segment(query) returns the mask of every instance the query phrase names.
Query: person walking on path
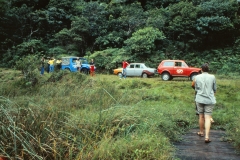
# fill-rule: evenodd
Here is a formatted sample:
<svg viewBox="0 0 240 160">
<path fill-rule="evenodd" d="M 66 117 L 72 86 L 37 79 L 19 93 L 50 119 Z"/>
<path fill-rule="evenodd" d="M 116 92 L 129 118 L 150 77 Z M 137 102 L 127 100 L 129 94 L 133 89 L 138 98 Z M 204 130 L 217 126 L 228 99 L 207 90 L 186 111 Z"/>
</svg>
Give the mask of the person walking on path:
<svg viewBox="0 0 240 160">
<path fill-rule="evenodd" d="M 122 76 L 120 79 L 124 77 L 125 78 L 126 78 L 127 72 L 126 73 L 126 68 L 129 64 L 125 59 L 122 63 L 122 69 L 123 67 Z"/>
<path fill-rule="evenodd" d="M 96 74 L 94 73 L 95 71 L 95 64 L 93 59 L 91 59 L 90 66 L 90 75 L 93 76 Z"/>
<path fill-rule="evenodd" d="M 195 90 L 195 78 L 194 78 L 191 84 L 191 87 Z M 197 109 L 197 105 L 195 101 L 196 113 L 196 115 L 199 116 L 198 110 Z M 214 121 L 212 117 L 210 119 L 211 124 L 212 123 L 214 123 Z M 208 65 L 209 68 L 209 63 L 210 62 L 207 62 L 204 64 Z M 194 100 L 196 97 L 197 92 L 195 91 L 195 93 Z"/>
<path fill-rule="evenodd" d="M 204 126 L 205 128 L 205 143 L 208 143 L 212 141 L 209 138 L 210 129 L 211 125 L 211 116 L 214 106 L 215 102 L 216 104 L 215 94 L 217 89 L 216 80 L 215 76 L 208 73 L 209 72 L 209 68 L 207 64 L 206 63 L 201 66 L 202 72 L 202 74 L 200 74 L 195 77 L 195 87 L 196 95 L 195 100 L 197 105 L 197 109 L 199 114 L 199 126 L 200 130 L 197 134 L 202 137 L 204 136 Z"/>
<path fill-rule="evenodd" d="M 44 73 L 44 67 L 45 63 L 44 65 L 45 61 L 45 59 L 46 58 L 42 57 L 41 62 L 41 70 L 40 74 L 43 75 Z"/>
</svg>

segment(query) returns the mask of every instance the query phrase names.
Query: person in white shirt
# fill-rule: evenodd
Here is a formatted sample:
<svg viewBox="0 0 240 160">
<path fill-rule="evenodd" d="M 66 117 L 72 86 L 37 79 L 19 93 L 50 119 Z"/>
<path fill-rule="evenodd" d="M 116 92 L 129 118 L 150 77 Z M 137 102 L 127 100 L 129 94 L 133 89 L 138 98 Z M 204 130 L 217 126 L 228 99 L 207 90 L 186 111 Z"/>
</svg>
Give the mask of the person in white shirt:
<svg viewBox="0 0 240 160">
<path fill-rule="evenodd" d="M 209 139 L 209 135 L 211 124 L 211 117 L 214 106 L 214 105 L 216 102 L 215 94 L 217 89 L 215 76 L 208 73 L 209 69 L 208 64 L 207 65 L 206 63 L 202 65 L 202 74 L 197 75 L 195 78 L 195 87 L 196 95 L 195 100 L 197 105 L 197 109 L 199 114 L 199 124 L 200 132 L 198 132 L 199 137 L 200 136 L 204 136 L 204 135 L 203 131 L 205 126 L 205 143 L 208 143 L 212 141 Z"/>
<path fill-rule="evenodd" d="M 77 57 L 76 64 L 77 70 L 80 72 L 81 67 L 82 63 L 81 65 L 81 60 L 78 58 Z"/>
</svg>

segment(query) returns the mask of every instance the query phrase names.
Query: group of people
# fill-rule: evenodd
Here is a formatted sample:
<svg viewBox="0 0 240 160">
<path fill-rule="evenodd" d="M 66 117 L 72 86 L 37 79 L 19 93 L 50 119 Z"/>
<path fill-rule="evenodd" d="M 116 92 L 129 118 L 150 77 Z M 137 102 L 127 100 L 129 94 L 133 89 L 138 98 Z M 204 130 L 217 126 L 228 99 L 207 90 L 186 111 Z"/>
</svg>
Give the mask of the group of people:
<svg viewBox="0 0 240 160">
<path fill-rule="evenodd" d="M 48 60 L 46 60 L 43 56 L 41 59 L 41 69 L 40 74 L 43 75 L 45 70 L 45 64 L 47 64 L 47 68 L 47 72 L 53 72 L 54 70 L 54 64 L 56 64 L 57 68 L 60 69 L 61 61 L 61 59 L 57 59 L 57 61 L 54 57 L 48 58 Z M 47 61 L 47 63 L 45 62 Z"/>
<path fill-rule="evenodd" d="M 208 73 L 209 71 L 209 63 L 204 63 L 201 67 L 202 74 L 197 75 L 193 81 L 192 82 L 192 86 L 195 90 L 195 100 L 198 118 L 199 127 L 200 131 L 196 133 L 198 134 L 197 135 L 201 137 L 205 137 L 205 143 L 210 143 L 211 141 L 209 137 L 210 130 L 211 124 L 212 123 L 214 122 L 212 118 L 212 113 L 215 103 L 216 105 L 216 100 L 215 95 L 217 90 L 216 79 L 214 75 Z M 205 133 L 204 131 L 205 128 Z"/>
<path fill-rule="evenodd" d="M 61 59 L 59 59 L 55 60 L 52 56 L 51 59 L 50 57 L 47 63 L 48 66 L 47 69 L 48 72 L 53 72 L 54 70 L 54 64 L 56 64 L 56 66 L 61 66 L 61 61 L 62 63 Z M 95 75 L 95 64 L 93 59 L 91 59 L 90 66 L 90 75 L 93 76 Z M 45 70 L 45 66 L 46 60 L 43 56 L 41 59 L 41 65 L 40 74 L 43 75 Z M 77 57 L 76 64 L 77 69 L 80 73 L 81 69 L 82 63 L 80 59 L 78 58 Z M 58 69 L 60 69 L 59 67 Z"/>
</svg>

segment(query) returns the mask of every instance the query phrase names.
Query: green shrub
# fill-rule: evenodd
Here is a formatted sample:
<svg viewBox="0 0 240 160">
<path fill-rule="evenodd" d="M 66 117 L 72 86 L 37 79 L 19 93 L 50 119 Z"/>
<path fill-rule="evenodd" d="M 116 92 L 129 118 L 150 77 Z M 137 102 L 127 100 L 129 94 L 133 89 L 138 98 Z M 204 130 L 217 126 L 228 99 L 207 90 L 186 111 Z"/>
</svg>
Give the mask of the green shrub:
<svg viewBox="0 0 240 160">
<path fill-rule="evenodd" d="M 235 75 L 233 74 L 239 75 L 240 73 L 239 69 L 240 67 L 240 62 L 239 58 L 230 58 L 223 64 L 222 68 L 217 71 L 218 74 L 231 75 Z"/>
</svg>

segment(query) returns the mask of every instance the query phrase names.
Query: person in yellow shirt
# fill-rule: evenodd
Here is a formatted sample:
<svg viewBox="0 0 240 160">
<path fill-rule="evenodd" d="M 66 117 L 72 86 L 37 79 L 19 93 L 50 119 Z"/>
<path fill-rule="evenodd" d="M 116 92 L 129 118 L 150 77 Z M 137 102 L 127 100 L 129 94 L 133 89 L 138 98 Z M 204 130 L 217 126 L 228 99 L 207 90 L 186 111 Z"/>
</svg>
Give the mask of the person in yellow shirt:
<svg viewBox="0 0 240 160">
<path fill-rule="evenodd" d="M 55 59 L 54 58 L 50 58 L 49 62 L 48 60 L 49 66 L 49 72 L 53 72 L 54 70 L 54 63 Z"/>
</svg>

